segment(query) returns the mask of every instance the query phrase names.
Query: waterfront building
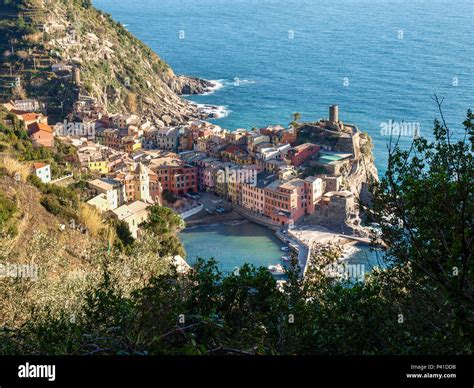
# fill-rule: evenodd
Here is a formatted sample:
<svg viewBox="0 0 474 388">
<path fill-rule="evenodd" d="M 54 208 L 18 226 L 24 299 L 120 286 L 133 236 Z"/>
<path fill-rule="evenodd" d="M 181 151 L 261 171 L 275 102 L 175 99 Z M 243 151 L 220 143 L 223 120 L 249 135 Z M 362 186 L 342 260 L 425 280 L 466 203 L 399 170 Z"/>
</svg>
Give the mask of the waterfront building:
<svg viewBox="0 0 474 388">
<path fill-rule="evenodd" d="M 242 200 L 241 204 L 244 208 L 260 215 L 265 215 L 265 188 L 269 183 L 275 179 L 274 175 L 263 171 L 257 174 L 257 179 L 256 184 L 242 184 L 241 188 L 242 192 Z"/>
<path fill-rule="evenodd" d="M 165 161 L 164 159 L 158 160 L 156 159 L 151 161 L 150 168 L 153 172 L 157 174 L 158 180 L 162 187 L 163 191 L 168 191 L 176 195 L 183 195 L 189 192 L 198 192 L 198 169 L 193 166 L 185 164 L 178 158 L 169 157 Z"/>
<path fill-rule="evenodd" d="M 279 180 L 274 181 L 265 187 L 264 191 L 265 203 L 265 215 L 269 217 L 272 221 L 276 222 L 282 225 L 288 225 L 293 222 L 297 222 L 301 217 L 307 214 L 313 214 L 316 210 L 317 203 L 321 200 L 323 192 L 323 184 L 321 178 L 309 177 L 304 180 L 298 178 L 283 182 Z"/>
</svg>

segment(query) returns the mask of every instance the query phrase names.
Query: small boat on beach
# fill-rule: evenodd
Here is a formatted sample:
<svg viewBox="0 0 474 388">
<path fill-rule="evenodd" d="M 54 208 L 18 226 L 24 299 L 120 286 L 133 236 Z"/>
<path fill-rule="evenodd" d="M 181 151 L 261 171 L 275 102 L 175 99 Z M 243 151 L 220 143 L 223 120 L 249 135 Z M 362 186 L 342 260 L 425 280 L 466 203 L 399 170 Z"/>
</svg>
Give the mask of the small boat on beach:
<svg viewBox="0 0 474 388">
<path fill-rule="evenodd" d="M 278 264 L 274 265 L 270 265 L 268 266 L 268 270 L 274 275 L 282 275 L 286 272 L 285 271 L 282 265 Z"/>
<path fill-rule="evenodd" d="M 298 253 L 299 253 L 299 248 L 298 244 L 292 243 L 288 245 L 290 246 L 289 247 Z"/>
</svg>

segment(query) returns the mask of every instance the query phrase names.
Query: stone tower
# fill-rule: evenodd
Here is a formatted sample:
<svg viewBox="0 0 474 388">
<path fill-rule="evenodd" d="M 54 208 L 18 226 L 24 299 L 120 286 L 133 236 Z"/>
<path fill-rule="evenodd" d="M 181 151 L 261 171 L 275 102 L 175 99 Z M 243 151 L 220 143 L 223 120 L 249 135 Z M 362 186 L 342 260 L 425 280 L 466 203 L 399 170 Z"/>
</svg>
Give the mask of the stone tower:
<svg viewBox="0 0 474 388">
<path fill-rule="evenodd" d="M 136 198 L 137 199 L 146 202 L 151 202 L 152 200 L 150 193 L 150 180 L 147 168 L 140 162 L 137 166 L 135 173 Z"/>
<path fill-rule="evenodd" d="M 338 115 L 339 111 L 339 109 L 338 105 L 331 105 L 329 108 L 329 121 L 331 125 L 336 125 L 339 121 Z"/>
</svg>

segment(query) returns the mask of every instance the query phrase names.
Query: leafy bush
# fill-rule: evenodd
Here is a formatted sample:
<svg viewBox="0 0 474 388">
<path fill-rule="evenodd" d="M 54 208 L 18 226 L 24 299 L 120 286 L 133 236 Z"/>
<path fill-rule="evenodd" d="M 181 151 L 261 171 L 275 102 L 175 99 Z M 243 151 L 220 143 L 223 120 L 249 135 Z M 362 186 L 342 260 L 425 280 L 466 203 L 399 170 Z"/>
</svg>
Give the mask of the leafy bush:
<svg viewBox="0 0 474 388">
<path fill-rule="evenodd" d="M 10 223 L 10 222 L 17 211 L 18 210 L 16 204 L 11 200 L 2 192 L 0 192 L 0 233 L 14 234 L 14 225 Z"/>
</svg>

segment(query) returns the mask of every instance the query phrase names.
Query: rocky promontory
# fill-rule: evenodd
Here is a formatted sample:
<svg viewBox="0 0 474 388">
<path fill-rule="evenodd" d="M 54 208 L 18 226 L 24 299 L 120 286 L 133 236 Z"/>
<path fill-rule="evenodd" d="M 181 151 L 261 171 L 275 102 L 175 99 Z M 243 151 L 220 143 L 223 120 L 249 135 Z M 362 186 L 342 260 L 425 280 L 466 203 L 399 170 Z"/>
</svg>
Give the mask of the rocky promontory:
<svg viewBox="0 0 474 388">
<path fill-rule="evenodd" d="M 206 118 L 207 114 L 179 96 L 204 93 L 212 90 L 213 83 L 202 79 L 175 74 L 168 64 L 147 46 L 133 35 L 121 24 L 113 20 L 111 16 L 96 9 L 88 1 L 70 0 L 16 0 L 5 2 L 0 13 L 0 31 L 1 37 L 0 78 L 7 80 L 0 84 L 0 100 L 35 98 L 46 104 L 50 116 L 59 118 L 71 111 L 74 104 L 81 96 L 88 96 L 93 98 L 110 113 L 132 113 L 147 117 L 154 123 L 179 124 L 191 119 Z"/>
<path fill-rule="evenodd" d="M 185 75 L 176 76 L 174 75 L 168 80 L 168 85 L 175 94 L 182 95 L 189 95 L 202 94 L 211 91 L 216 85 L 211 81 L 206 80 L 194 77 L 185 76 Z"/>
</svg>

